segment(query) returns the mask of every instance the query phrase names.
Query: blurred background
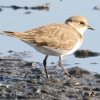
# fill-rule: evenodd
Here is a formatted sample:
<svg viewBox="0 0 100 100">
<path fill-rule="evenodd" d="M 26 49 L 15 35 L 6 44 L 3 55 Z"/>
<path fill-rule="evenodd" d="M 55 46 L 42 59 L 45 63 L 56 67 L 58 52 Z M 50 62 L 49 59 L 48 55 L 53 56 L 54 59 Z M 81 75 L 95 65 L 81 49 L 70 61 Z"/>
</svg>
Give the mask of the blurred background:
<svg viewBox="0 0 100 100">
<path fill-rule="evenodd" d="M 0 32 L 5 31 L 25 31 L 29 29 L 34 28 L 52 23 L 64 23 L 65 20 L 69 17 L 75 15 L 81 15 L 86 17 L 90 25 L 91 26 L 96 29 L 93 31 L 87 30 L 84 35 L 84 42 L 80 48 L 81 49 L 87 50 L 91 50 L 96 52 L 100 52 L 100 24 L 100 7 L 99 9 L 100 2 L 97 0 L 91 0 L 93 1 L 87 0 L 43 0 L 0 0 Z M 40 62 L 44 59 L 44 55 L 39 53 L 33 48 L 19 40 L 18 39 L 0 35 L 0 56 L 7 55 L 7 51 L 11 50 L 17 52 L 19 52 L 28 51 L 32 53 L 30 59 L 27 60 L 33 61 Z M 64 61 L 65 66 L 67 67 L 71 67 L 78 66 L 87 69 L 91 71 L 100 73 L 100 57 L 82 58 L 75 58 L 74 55 L 68 55 L 70 56 L 65 56 Z M 53 62 L 57 63 L 58 59 L 57 57 L 49 57 L 48 62 L 49 65 L 52 61 Z M 48 6 L 47 7 L 46 10 L 44 5 Z M 41 9 L 41 7 L 44 7 L 44 9 Z M 40 7 L 39 9 L 37 8 Z"/>
</svg>

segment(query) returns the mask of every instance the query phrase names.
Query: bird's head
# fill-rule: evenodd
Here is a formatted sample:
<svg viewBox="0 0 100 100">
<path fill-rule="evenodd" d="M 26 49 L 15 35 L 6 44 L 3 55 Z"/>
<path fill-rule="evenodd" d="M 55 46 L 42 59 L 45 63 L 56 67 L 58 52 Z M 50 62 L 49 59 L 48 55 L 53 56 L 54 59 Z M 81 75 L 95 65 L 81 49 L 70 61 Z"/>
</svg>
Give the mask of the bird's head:
<svg viewBox="0 0 100 100">
<path fill-rule="evenodd" d="M 73 16 L 69 18 L 68 18 L 65 23 L 69 25 L 78 31 L 78 32 L 82 34 L 88 29 L 95 30 L 90 26 L 89 26 L 87 21 L 85 17 L 81 16 Z"/>
</svg>

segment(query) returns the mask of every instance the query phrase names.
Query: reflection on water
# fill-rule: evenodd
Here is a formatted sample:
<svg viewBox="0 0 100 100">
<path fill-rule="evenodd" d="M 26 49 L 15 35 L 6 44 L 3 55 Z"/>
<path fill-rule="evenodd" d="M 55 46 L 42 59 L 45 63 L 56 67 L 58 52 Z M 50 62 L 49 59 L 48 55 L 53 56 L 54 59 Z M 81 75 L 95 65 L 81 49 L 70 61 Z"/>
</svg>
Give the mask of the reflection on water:
<svg viewBox="0 0 100 100">
<path fill-rule="evenodd" d="M 99 4 L 99 1 L 97 0 L 92 0 L 91 2 L 86 0 L 82 1 L 83 0 L 78 1 L 74 0 L 76 1 L 70 0 L 71 1 L 66 0 L 62 0 L 62 2 L 59 1 L 61 0 L 29 0 L 24 0 L 20 2 L 21 1 L 15 0 L 8 0 L 8 2 L 1 0 L 0 3 L 0 31 L 25 31 L 29 29 L 52 23 L 61 23 L 71 16 L 76 15 L 81 15 L 85 16 L 88 20 L 90 25 L 95 28 L 95 31 L 92 32 L 88 31 L 84 34 L 85 38 L 84 37 L 84 42 L 80 49 L 85 49 L 98 52 L 100 51 L 100 46 L 99 48 L 100 42 L 100 29 L 99 25 L 100 19 L 100 13 L 93 10 L 93 7 L 98 4 Z M 27 51 L 31 51 L 33 56 L 33 57 L 30 58 L 31 61 L 38 61 L 42 62 L 43 58 L 44 60 L 44 55 L 39 53 L 29 46 L 15 38 L 10 38 L 6 36 L 0 36 L 0 53 L 3 53 L 3 54 L 0 54 L 2 56 L 5 54 L 4 53 L 7 54 L 6 52 L 10 50 L 13 51 L 20 52 Z M 72 55 L 71 55 L 64 57 L 64 63 L 66 67 L 72 67 L 77 66 L 88 69 L 95 72 L 99 72 L 100 70 L 100 57 L 85 58 L 79 59 L 81 58 L 76 58 Z M 46 4 L 44 3 L 47 2 L 50 4 L 50 9 L 47 13 L 47 11 L 42 11 L 34 10 L 31 14 L 32 8 L 33 7 L 38 7 L 42 4 Z M 58 59 L 57 57 L 52 57 L 50 56 L 48 60 L 50 62 L 48 63 L 55 62 L 57 63 Z M 25 13 L 27 14 L 23 14 L 23 12 Z M 46 6 L 49 7 L 49 5 Z M 33 6 L 36 5 L 38 6 Z M 13 9 L 15 10 L 10 10 Z"/>
</svg>

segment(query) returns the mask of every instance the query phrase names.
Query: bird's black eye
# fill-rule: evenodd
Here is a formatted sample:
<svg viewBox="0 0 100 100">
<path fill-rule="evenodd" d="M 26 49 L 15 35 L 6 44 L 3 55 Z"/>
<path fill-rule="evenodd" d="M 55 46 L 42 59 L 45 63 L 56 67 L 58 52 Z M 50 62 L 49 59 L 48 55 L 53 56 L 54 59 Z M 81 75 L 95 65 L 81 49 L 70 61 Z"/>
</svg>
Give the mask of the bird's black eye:
<svg viewBox="0 0 100 100">
<path fill-rule="evenodd" d="M 84 22 L 80 22 L 81 25 L 85 25 L 85 23 Z"/>
</svg>

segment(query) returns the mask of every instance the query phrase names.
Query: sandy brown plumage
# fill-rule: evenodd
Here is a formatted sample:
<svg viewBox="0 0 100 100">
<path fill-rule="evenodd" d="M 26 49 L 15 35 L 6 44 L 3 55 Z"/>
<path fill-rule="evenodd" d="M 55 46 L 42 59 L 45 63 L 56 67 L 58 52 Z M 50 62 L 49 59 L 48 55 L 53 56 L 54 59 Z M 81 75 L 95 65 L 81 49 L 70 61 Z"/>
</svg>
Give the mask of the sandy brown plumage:
<svg viewBox="0 0 100 100">
<path fill-rule="evenodd" d="M 57 49 L 68 50 L 72 49 L 75 44 L 78 40 L 79 37 L 80 41 L 81 42 L 82 42 L 82 38 L 81 34 L 71 27 L 69 25 L 65 24 L 52 24 L 50 25 L 44 26 L 37 28 L 32 29 L 28 31 L 22 32 L 13 32 L 5 31 L 4 35 L 5 34 L 10 36 L 14 36 L 27 43 L 34 43 L 38 46 L 46 46 L 51 47 Z"/>
<path fill-rule="evenodd" d="M 83 35 L 84 31 L 88 30 L 86 29 L 91 29 L 93 30 L 93 28 L 91 28 L 88 24 L 87 19 L 86 21 L 85 17 L 81 16 L 73 16 L 69 18 L 68 18 L 64 24 L 53 24 L 40 27 L 28 30 L 29 31 L 21 32 L 13 32 L 5 31 L 3 34 L 10 36 L 14 36 L 30 45 L 40 52 L 46 55 L 44 61 L 43 59 L 43 63 L 45 70 L 46 76 L 48 79 L 48 75 L 46 67 L 46 61 L 48 57 L 48 55 L 57 56 L 59 56 L 59 63 L 58 63 L 60 67 L 64 70 L 65 74 L 68 74 L 66 75 L 71 76 L 63 67 L 61 62 L 64 55 L 72 54 L 74 52 L 81 46 L 83 39 Z"/>
</svg>

